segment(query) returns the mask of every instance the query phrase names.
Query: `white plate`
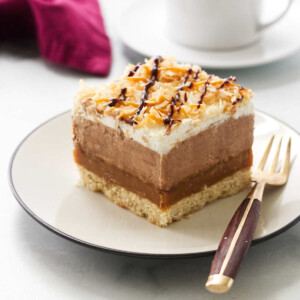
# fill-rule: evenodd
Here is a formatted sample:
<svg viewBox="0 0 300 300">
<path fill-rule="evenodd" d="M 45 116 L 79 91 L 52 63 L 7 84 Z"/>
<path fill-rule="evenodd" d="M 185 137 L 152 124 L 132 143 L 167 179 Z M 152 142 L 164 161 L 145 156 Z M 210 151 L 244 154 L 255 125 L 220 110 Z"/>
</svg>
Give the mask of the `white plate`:
<svg viewBox="0 0 300 300">
<path fill-rule="evenodd" d="M 157 257 L 177 257 L 196 256 L 209 254 L 216 249 L 225 228 L 235 210 L 246 195 L 246 191 L 223 200 L 218 200 L 208 205 L 202 210 L 192 215 L 191 219 L 184 219 L 165 228 L 160 228 L 116 205 L 107 199 L 100 193 L 95 193 L 77 185 L 78 177 L 72 158 L 72 134 L 70 112 L 66 112 L 44 123 L 27 136 L 18 147 L 12 157 L 10 168 L 10 181 L 12 190 L 15 196 L 24 209 L 35 219 L 43 225 L 62 236 L 83 244 L 104 250 L 116 252 L 123 254 Z M 300 148 L 300 137 L 296 132 L 280 122 L 260 112 L 256 112 L 254 152 L 254 159 L 261 155 L 271 134 L 277 134 L 285 137 L 284 143 L 288 136 L 292 136 L 292 167 L 289 181 L 285 187 L 267 189 L 263 200 L 261 217 L 255 236 L 256 242 L 273 236 L 283 231 L 299 220 L 300 205 L 299 188 L 300 160 L 295 157 Z"/>
<path fill-rule="evenodd" d="M 275 25 L 264 32 L 260 40 L 256 43 L 248 47 L 234 50 L 218 51 L 205 51 L 178 44 L 166 37 L 164 28 L 165 28 L 164 6 L 162 1 L 154 0 L 149 1 L 141 1 L 124 13 L 121 17 L 118 26 L 118 30 L 121 38 L 127 46 L 145 56 L 151 57 L 151 56 L 172 54 L 177 60 L 185 62 L 195 63 L 207 68 L 217 68 L 222 69 L 235 68 L 239 68 L 262 65 L 282 59 L 296 52 L 300 47 L 300 40 L 299 36 L 300 28 L 300 19 L 299 17 L 300 3 L 295 1 L 286 16 Z"/>
</svg>

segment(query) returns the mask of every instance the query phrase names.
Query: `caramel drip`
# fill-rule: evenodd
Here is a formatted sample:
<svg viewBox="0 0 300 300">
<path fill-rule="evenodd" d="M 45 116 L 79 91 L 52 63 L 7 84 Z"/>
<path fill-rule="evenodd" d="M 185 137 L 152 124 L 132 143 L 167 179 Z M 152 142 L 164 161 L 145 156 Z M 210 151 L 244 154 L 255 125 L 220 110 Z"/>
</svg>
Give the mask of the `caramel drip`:
<svg viewBox="0 0 300 300">
<path fill-rule="evenodd" d="M 128 73 L 127 77 L 132 77 L 143 63 L 139 62 L 140 63 L 137 63 L 135 67 Z"/>
<path fill-rule="evenodd" d="M 212 76 L 213 75 L 209 75 L 209 76 L 206 81 L 205 83 L 203 92 L 201 93 L 197 107 L 198 110 L 200 106 L 203 102 L 203 99 L 207 92 L 207 86 L 209 85 L 209 81 Z"/>
<path fill-rule="evenodd" d="M 231 76 L 227 78 L 222 82 L 222 84 L 216 89 L 220 89 L 224 87 L 224 86 L 232 81 L 236 81 L 236 78 Z"/>
<path fill-rule="evenodd" d="M 114 106 L 120 101 L 124 101 L 126 100 L 126 96 L 127 88 L 123 88 L 122 87 L 121 92 L 118 98 L 112 98 L 108 104 L 109 107 L 113 107 Z"/>
</svg>

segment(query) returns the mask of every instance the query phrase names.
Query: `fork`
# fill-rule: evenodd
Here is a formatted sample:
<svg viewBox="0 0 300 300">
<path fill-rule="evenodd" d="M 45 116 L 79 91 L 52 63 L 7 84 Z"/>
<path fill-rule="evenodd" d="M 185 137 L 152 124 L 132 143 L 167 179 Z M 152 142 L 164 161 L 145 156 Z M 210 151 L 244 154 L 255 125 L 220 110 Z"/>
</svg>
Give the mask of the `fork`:
<svg viewBox="0 0 300 300">
<path fill-rule="evenodd" d="M 266 149 L 256 169 L 252 175 L 252 179 L 255 183 L 249 194 L 236 211 L 227 227 L 214 257 L 206 285 L 207 290 L 214 293 L 222 293 L 226 292 L 230 289 L 239 270 L 242 262 L 246 255 L 253 238 L 253 235 L 259 218 L 263 193 L 266 184 L 277 186 L 283 185 L 287 182 L 290 168 L 291 137 L 289 138 L 285 156 L 280 172 L 276 172 L 276 168 L 281 147 L 282 137 L 280 140 L 274 158 L 268 171 L 263 171 L 275 136 L 273 135 L 270 140 Z"/>
</svg>

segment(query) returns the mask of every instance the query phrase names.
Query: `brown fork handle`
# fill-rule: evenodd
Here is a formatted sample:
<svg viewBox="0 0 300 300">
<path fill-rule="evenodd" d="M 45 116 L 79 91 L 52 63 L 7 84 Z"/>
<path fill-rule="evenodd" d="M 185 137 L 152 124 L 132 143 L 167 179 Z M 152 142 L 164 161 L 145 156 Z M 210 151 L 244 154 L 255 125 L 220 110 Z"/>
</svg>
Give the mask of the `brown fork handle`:
<svg viewBox="0 0 300 300">
<path fill-rule="evenodd" d="M 238 272 L 241 264 L 247 252 L 252 241 L 260 213 L 262 196 L 265 184 L 263 181 L 255 184 L 249 194 L 236 211 L 225 231 L 221 241 L 214 257 L 211 267 L 208 279 L 206 283 L 206 287 L 210 292 L 219 293 L 227 292 L 232 286 L 234 279 Z"/>
</svg>

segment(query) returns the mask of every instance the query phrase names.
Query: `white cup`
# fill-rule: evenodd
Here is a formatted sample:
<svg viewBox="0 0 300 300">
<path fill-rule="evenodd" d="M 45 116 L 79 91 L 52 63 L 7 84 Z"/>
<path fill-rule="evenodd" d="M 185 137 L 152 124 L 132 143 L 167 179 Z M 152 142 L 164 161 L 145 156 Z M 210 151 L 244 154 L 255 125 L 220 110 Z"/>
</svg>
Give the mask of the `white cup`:
<svg viewBox="0 0 300 300">
<path fill-rule="evenodd" d="M 260 20 L 261 13 L 261 4 L 263 0 L 166 0 L 167 35 L 176 42 L 189 46 L 210 50 L 220 50 L 240 47 L 248 45 L 256 41 L 259 37 L 262 30 L 271 26 L 281 19 L 289 9 L 293 0 L 288 0 L 288 4 L 282 13 L 274 20 L 268 23 L 262 24 Z"/>
</svg>

